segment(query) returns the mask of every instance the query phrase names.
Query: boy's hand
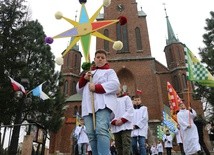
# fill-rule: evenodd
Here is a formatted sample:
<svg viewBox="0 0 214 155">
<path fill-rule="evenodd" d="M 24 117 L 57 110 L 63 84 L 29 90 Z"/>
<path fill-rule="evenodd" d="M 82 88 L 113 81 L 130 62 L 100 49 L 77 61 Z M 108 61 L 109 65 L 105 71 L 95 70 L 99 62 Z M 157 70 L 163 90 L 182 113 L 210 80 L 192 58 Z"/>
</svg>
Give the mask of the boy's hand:
<svg viewBox="0 0 214 155">
<path fill-rule="evenodd" d="M 91 75 L 92 75 L 90 71 L 89 71 L 85 74 L 84 78 L 87 80 L 90 80 Z"/>
<path fill-rule="evenodd" d="M 123 123 L 121 119 L 117 119 L 119 120 L 116 120 L 115 125 L 117 126 L 121 126 Z"/>
<path fill-rule="evenodd" d="M 93 83 L 89 83 L 89 89 L 91 92 L 95 92 L 95 84 Z"/>
</svg>

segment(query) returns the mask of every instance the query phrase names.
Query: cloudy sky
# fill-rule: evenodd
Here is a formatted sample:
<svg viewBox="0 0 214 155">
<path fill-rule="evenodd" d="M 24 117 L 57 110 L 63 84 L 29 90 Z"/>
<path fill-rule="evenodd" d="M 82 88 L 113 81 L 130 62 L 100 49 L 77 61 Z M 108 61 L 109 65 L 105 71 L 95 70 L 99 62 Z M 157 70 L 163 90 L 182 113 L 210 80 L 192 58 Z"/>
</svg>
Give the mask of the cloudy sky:
<svg viewBox="0 0 214 155">
<path fill-rule="evenodd" d="M 182 43 L 184 43 L 197 55 L 199 47 L 203 47 L 204 45 L 202 41 L 203 40 L 202 35 L 207 31 L 203 30 L 206 25 L 205 19 L 210 17 L 210 11 L 214 11 L 214 0 L 148 0 L 136 0 L 138 4 L 138 11 L 142 6 L 143 11 L 147 14 L 147 20 L 152 56 L 162 63 L 166 65 L 165 59 L 165 55 L 163 51 L 166 44 L 167 32 L 165 15 L 164 6 L 166 7 L 167 13 L 175 34 Z M 73 26 L 64 20 L 57 20 L 54 15 L 58 11 L 62 12 L 64 16 L 65 16 L 75 21 L 75 15 L 77 15 L 77 22 L 79 19 L 79 11 L 81 7 L 78 0 L 28 0 L 32 14 L 32 19 L 37 19 L 43 26 L 45 32 L 47 36 L 54 36 L 64 31 L 73 27 Z M 67 47 L 69 41 L 69 37 L 65 39 L 55 39 L 53 44 L 51 45 L 52 51 L 56 57 L 61 56 L 61 52 Z M 87 0 L 86 7 L 90 18 L 98 8 L 102 4 L 103 0 Z M 93 52 L 95 48 L 95 42 L 91 47 Z M 119 4 L 120 1 L 121 0 L 117 0 Z"/>
</svg>

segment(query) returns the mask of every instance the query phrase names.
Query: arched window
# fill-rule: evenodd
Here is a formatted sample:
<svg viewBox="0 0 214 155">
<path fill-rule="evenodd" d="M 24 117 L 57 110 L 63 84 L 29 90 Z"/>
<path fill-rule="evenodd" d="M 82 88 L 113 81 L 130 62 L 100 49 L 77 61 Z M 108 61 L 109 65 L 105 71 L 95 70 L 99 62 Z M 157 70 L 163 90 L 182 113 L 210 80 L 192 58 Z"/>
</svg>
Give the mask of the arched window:
<svg viewBox="0 0 214 155">
<path fill-rule="evenodd" d="M 184 89 L 187 89 L 187 79 L 185 74 L 182 74 L 182 81 Z"/>
<path fill-rule="evenodd" d="M 70 65 L 69 63 L 70 61 L 70 53 L 68 53 L 66 63 L 67 67 L 71 66 Z"/>
<path fill-rule="evenodd" d="M 180 62 L 182 59 L 183 61 L 182 53 L 183 52 L 179 50 L 179 47 L 177 47 L 177 50 Z"/>
<path fill-rule="evenodd" d="M 168 52 L 170 63 L 174 62 L 173 61 L 173 56 L 171 48 L 170 47 Z"/>
<path fill-rule="evenodd" d="M 74 109 L 73 114 L 75 117 L 78 113 L 78 106 L 75 106 Z"/>
<path fill-rule="evenodd" d="M 123 44 L 123 48 L 118 52 L 127 52 L 129 51 L 128 36 L 127 24 L 122 26 L 118 23 L 117 25 L 116 23 L 116 28 L 117 40 L 120 40 Z"/>
<path fill-rule="evenodd" d="M 71 94 L 76 94 L 76 82 L 74 81 L 72 81 L 71 86 Z"/>
<path fill-rule="evenodd" d="M 142 50 L 142 46 L 141 33 L 139 28 L 137 26 L 135 29 L 136 45 L 138 51 L 141 50 Z"/>
<path fill-rule="evenodd" d="M 68 81 L 66 80 L 64 84 L 64 94 L 67 95 L 68 93 Z"/>
<path fill-rule="evenodd" d="M 176 92 L 180 92 L 180 89 L 179 80 L 177 76 L 174 76 L 174 90 L 175 88 Z"/>
<path fill-rule="evenodd" d="M 105 51 L 109 51 L 109 41 L 105 40 L 104 41 L 104 49 Z M 107 37 L 109 37 L 109 33 L 108 29 L 105 29 L 104 31 L 104 35 Z"/>
<path fill-rule="evenodd" d="M 75 54 L 74 61 L 74 67 L 77 68 L 78 67 L 77 64 L 77 54 Z"/>
</svg>

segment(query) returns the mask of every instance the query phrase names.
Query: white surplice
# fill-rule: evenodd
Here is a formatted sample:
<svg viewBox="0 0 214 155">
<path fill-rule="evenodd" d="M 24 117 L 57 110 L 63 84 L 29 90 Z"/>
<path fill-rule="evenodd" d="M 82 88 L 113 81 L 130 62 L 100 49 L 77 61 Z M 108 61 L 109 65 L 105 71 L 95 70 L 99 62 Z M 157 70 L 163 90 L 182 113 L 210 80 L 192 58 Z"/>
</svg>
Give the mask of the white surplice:
<svg viewBox="0 0 214 155">
<path fill-rule="evenodd" d="M 200 149 L 199 138 L 197 128 L 193 121 L 194 117 L 196 117 L 196 113 L 194 109 L 193 111 L 193 108 L 191 113 L 189 110 L 183 109 L 185 110 L 180 110 L 177 115 L 178 125 L 179 123 L 181 134 L 182 139 L 183 137 L 183 145 L 184 151 L 186 155 L 190 155 L 196 153 L 198 153 L 196 152 L 202 149 Z M 191 128 L 188 128 L 189 125 L 191 125 Z"/>
<path fill-rule="evenodd" d="M 134 114 L 134 110 L 132 102 L 130 97 L 128 96 L 124 96 L 122 97 L 118 97 L 117 100 L 116 109 L 113 120 L 112 121 L 116 120 L 120 118 L 123 118 L 127 120 L 128 121 L 120 126 L 111 125 L 111 132 L 113 133 L 117 133 L 121 131 L 128 130 L 132 130 L 133 128 L 132 122 Z"/>
<path fill-rule="evenodd" d="M 117 97 L 116 94 L 120 85 L 119 80 L 117 76 L 115 71 L 112 69 L 97 69 L 93 71 L 91 71 L 93 76 L 92 82 L 95 84 L 101 84 L 106 93 L 102 94 L 96 93 L 91 93 L 89 89 L 89 82 L 84 86 L 85 87 L 79 88 L 79 81 L 77 84 L 76 88 L 77 92 L 85 96 L 82 99 L 82 116 L 90 115 L 88 114 L 92 113 L 92 110 L 91 95 L 94 95 L 94 104 L 95 112 L 99 110 L 100 109 L 104 109 L 106 106 L 114 112 L 115 110 L 115 106 Z"/>
<path fill-rule="evenodd" d="M 140 136 L 142 136 L 146 138 L 147 140 L 148 130 L 148 111 L 146 106 L 143 106 L 138 109 L 134 109 L 134 115 L 132 123 L 133 121 L 133 125 L 135 125 L 139 127 L 138 129 L 133 129 L 131 133 L 131 137 Z"/>
</svg>

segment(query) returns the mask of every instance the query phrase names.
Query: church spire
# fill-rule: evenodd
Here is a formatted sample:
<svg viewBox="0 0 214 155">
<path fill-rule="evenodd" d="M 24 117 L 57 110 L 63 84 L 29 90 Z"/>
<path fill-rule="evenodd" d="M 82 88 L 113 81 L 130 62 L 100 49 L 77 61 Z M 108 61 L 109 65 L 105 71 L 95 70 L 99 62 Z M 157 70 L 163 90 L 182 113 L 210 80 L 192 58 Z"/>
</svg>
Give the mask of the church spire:
<svg viewBox="0 0 214 155">
<path fill-rule="evenodd" d="M 173 30 L 169 20 L 168 17 L 165 6 L 165 2 L 163 5 L 164 5 L 164 8 L 166 16 L 167 27 L 168 39 L 166 39 L 166 44 L 169 45 L 170 44 L 179 42 L 180 41 L 176 38 Z"/>
</svg>

